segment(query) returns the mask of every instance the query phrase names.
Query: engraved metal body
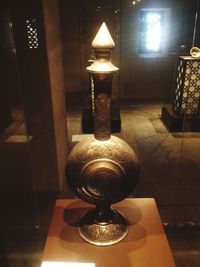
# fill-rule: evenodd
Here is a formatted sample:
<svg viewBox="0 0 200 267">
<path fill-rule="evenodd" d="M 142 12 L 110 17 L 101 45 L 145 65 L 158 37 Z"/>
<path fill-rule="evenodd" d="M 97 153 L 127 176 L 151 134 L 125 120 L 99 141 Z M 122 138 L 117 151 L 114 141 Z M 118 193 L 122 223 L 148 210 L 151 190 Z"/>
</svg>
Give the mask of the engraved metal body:
<svg viewBox="0 0 200 267">
<path fill-rule="evenodd" d="M 111 208 L 110 205 L 123 199 L 133 192 L 139 178 L 139 164 L 136 155 L 130 146 L 120 138 L 111 135 L 110 124 L 110 100 L 112 85 L 112 78 L 117 69 L 110 61 L 110 50 L 115 46 L 112 40 L 104 45 L 98 44 L 98 40 L 102 40 L 101 35 L 99 39 L 97 33 L 94 44 L 95 52 L 97 58 L 91 66 L 87 68 L 94 82 L 95 121 L 94 136 L 86 138 L 75 146 L 72 150 L 67 160 L 66 169 L 66 173 L 67 183 L 77 196 L 83 200 L 97 206 L 85 214 L 80 219 L 78 227 L 78 231 L 81 237 L 86 241 L 92 244 L 100 246 L 106 246 L 114 244 L 124 239 L 128 232 L 129 223 L 123 214 Z"/>
<path fill-rule="evenodd" d="M 133 192 L 139 177 L 139 166 L 137 158 L 131 147 L 128 144 L 118 137 L 112 136 L 106 141 L 102 141 L 98 140 L 94 137 L 88 137 L 76 145 L 71 152 L 67 160 L 66 173 L 68 184 L 73 191 L 78 197 L 87 202 L 96 205 L 95 209 L 91 210 L 82 217 L 79 222 L 78 231 L 81 237 L 89 243 L 100 246 L 105 246 L 112 245 L 124 239 L 128 232 L 129 225 L 125 217 L 116 210 L 111 209 L 110 205 L 124 199 L 126 197 Z"/>
<path fill-rule="evenodd" d="M 96 205 L 106 205 L 115 203 L 123 199 L 131 193 L 133 192 L 138 179 L 139 173 L 137 157 L 130 146 L 120 138 L 113 136 L 112 135 L 108 141 L 100 141 L 92 137 L 88 137 L 76 145 L 71 152 L 68 158 L 66 167 L 67 181 L 71 189 L 83 200 Z"/>
</svg>

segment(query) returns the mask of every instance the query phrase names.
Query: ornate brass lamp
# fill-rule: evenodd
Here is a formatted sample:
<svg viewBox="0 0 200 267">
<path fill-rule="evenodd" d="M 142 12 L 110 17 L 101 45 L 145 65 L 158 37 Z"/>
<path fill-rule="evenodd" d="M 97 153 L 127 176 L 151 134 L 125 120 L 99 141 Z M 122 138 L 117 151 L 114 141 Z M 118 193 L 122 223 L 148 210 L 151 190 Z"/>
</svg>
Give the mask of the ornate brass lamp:
<svg viewBox="0 0 200 267">
<path fill-rule="evenodd" d="M 94 136 L 87 138 L 76 145 L 71 152 L 68 158 L 66 166 L 66 176 L 68 184 L 73 191 L 83 200 L 96 205 L 96 208 L 89 210 L 80 220 L 78 228 L 78 232 L 82 238 L 92 244 L 102 246 L 106 246 L 114 244 L 122 240 L 128 234 L 128 223 L 125 217 L 119 212 L 111 208 L 110 205 L 123 199 L 133 192 L 139 178 L 139 166 L 137 158 L 131 147 L 121 139 L 111 135 L 110 126 L 110 99 L 112 87 L 112 80 L 113 74 L 119 69 L 110 62 L 111 51 L 115 46 L 114 42 L 104 22 L 92 43 L 95 53 L 96 58 L 93 64 L 87 68 L 94 80 L 95 96 L 95 125 Z"/>
</svg>

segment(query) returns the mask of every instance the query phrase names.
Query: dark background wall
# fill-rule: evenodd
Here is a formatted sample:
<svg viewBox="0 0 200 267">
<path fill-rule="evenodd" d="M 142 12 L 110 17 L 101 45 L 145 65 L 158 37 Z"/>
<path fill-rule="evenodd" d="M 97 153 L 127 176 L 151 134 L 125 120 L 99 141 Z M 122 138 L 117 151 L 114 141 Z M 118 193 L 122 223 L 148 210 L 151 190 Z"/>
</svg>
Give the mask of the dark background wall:
<svg viewBox="0 0 200 267">
<path fill-rule="evenodd" d="M 10 131 L 9 133 L 14 141 L 2 143 L 0 147 L 1 168 L 1 191 L 22 192 L 26 192 L 35 190 L 40 191 L 50 191 L 55 192 L 61 189 L 64 178 L 65 163 L 67 155 L 67 138 L 65 104 L 65 95 L 62 62 L 62 52 L 60 38 L 59 9 L 57 0 L 43 1 L 38 0 L 34 1 L 30 0 L 24 1 L 10 0 L 12 1 L 3 1 L 0 10 L 1 14 L 0 19 L 0 53 L 1 57 L 0 70 L 1 71 L 0 80 L 1 87 L 0 94 L 0 119 L 1 141 L 4 142 L 8 137 L 8 133 L 1 132 L 9 126 Z M 32 30 L 36 30 L 37 38 L 31 37 L 28 26 L 30 21 L 34 25 Z M 12 132 L 11 129 L 18 129 L 21 127 L 17 134 Z M 34 48 L 31 46 L 36 41 Z M 6 124 L 1 122 L 5 120 Z M 19 135 L 21 139 L 19 143 Z"/>
<path fill-rule="evenodd" d="M 10 6 L 10 1 L 2 1 L 0 11 L 0 34 L 1 38 L 0 43 L 0 59 L 1 57 L 0 66 L 0 73 L 1 71 L 0 80 L 1 87 L 0 94 L 0 101 L 1 105 L 7 106 L 14 105 L 19 105 L 20 101 L 20 90 L 18 74 L 16 58 L 16 53 L 14 39 L 13 37 L 12 24 Z"/>
<path fill-rule="evenodd" d="M 87 92 L 88 88 L 87 74 L 85 69 L 88 64 L 87 62 L 91 54 L 91 43 L 99 26 L 105 21 L 116 44 L 112 59 L 113 62 L 120 67 L 120 74 L 115 78 L 113 88 L 113 93 L 120 96 L 122 101 L 132 103 L 154 102 L 156 101 L 169 102 L 172 96 L 173 84 L 173 76 L 177 55 L 182 54 L 188 54 L 192 44 L 195 18 L 197 1 L 166 0 L 162 1 L 154 0 L 140 1 L 133 5 L 131 1 L 127 0 L 119 1 L 96 1 L 86 0 L 69 2 L 64 0 L 60 0 L 62 42 L 63 46 L 65 88 L 69 105 L 81 103 L 83 92 Z M 143 8 L 170 8 L 170 13 L 168 43 L 167 52 L 166 56 L 146 58 L 139 55 L 138 51 L 139 11 Z"/>
<path fill-rule="evenodd" d="M 45 38 L 45 31 L 43 15 L 42 1 L 28 1 L 24 1 L 19 5 L 19 1 L 12 1 L 11 12 L 12 10 L 12 18 L 18 63 L 18 67 L 20 75 L 20 81 L 22 90 L 24 110 L 26 121 L 28 137 L 29 135 L 31 137 L 30 148 L 32 160 L 33 173 L 36 180 L 36 186 L 42 190 L 49 188 L 58 190 L 59 186 L 59 183 L 57 179 L 58 171 L 56 161 L 56 150 L 55 143 L 54 126 L 52 118 L 53 115 L 48 66 L 47 52 Z M 36 48 L 30 48 L 29 45 L 27 21 L 35 20 L 35 26 L 37 31 L 38 47 Z M 45 178 L 48 177 L 48 186 Z M 50 168 L 46 166 L 51 166 Z"/>
</svg>

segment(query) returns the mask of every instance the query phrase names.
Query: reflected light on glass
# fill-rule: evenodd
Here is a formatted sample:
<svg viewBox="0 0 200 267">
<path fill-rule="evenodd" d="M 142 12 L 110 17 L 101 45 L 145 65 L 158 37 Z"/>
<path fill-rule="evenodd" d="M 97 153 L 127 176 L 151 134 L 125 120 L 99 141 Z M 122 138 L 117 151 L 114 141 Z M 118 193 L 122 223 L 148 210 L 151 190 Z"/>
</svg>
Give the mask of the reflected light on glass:
<svg viewBox="0 0 200 267">
<path fill-rule="evenodd" d="M 50 261 L 52 262 L 48 261 L 43 261 L 41 265 L 41 267 L 95 267 L 95 264 L 93 263 L 86 263 L 70 262 L 58 262 L 54 261 L 56 262 Z"/>
<path fill-rule="evenodd" d="M 161 15 L 157 13 L 148 13 L 147 16 L 147 35 L 146 44 L 146 48 L 151 51 L 159 51 L 161 42 Z"/>
<path fill-rule="evenodd" d="M 135 0 L 137 1 L 132 1 L 132 5 L 135 5 L 141 1 L 142 0 Z"/>
</svg>

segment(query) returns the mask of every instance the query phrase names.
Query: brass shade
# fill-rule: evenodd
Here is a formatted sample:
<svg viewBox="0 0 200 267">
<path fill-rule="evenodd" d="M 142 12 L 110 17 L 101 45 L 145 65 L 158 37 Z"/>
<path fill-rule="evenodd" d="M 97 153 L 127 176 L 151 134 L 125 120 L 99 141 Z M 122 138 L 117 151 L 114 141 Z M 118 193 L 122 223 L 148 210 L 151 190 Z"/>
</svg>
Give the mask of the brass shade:
<svg viewBox="0 0 200 267">
<path fill-rule="evenodd" d="M 87 70 L 91 73 L 105 73 L 105 74 L 109 73 L 113 73 L 118 71 L 118 68 L 112 64 L 112 62 L 105 59 L 96 59 L 92 65 L 88 67 L 87 66 Z"/>
</svg>

